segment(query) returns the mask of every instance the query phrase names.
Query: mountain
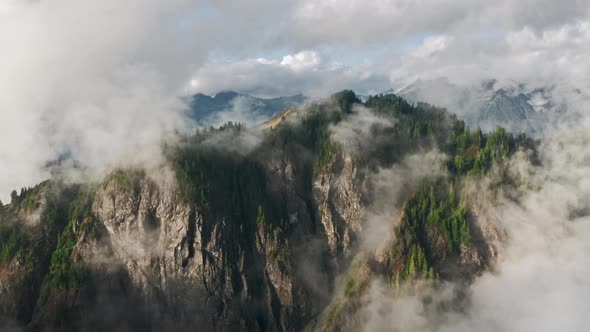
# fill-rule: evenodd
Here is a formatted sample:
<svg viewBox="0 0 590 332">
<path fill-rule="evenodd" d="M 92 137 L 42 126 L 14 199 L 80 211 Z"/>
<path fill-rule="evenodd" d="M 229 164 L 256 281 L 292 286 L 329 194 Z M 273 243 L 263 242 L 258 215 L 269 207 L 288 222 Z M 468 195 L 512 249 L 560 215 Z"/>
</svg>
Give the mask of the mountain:
<svg viewBox="0 0 590 332">
<path fill-rule="evenodd" d="M 264 121 L 269 119 L 277 113 L 286 109 L 295 107 L 303 104 L 308 99 L 300 94 L 292 96 L 287 96 L 265 99 L 252 96 L 247 94 L 243 94 L 233 91 L 225 91 L 219 93 L 212 97 L 201 93 L 193 95 L 190 99 L 191 117 L 201 124 L 210 125 L 220 125 L 225 119 L 219 115 L 225 112 L 244 112 L 250 117 L 254 117 L 259 121 Z"/>
<path fill-rule="evenodd" d="M 443 78 L 431 80 L 419 80 L 395 92 L 395 94 L 403 97 L 411 103 L 424 102 L 445 107 L 453 110 L 472 128 L 480 127 L 485 131 L 493 130 L 498 126 L 502 126 L 513 132 L 524 132 L 533 136 L 540 136 L 548 127 L 552 123 L 551 119 L 562 116 L 565 109 L 564 105 L 553 100 L 554 88 L 546 88 L 528 89 L 526 85 L 513 82 L 499 82 L 495 80 L 485 80 L 478 85 L 465 87 L 454 84 Z M 385 93 L 394 93 L 392 89 Z"/>
<path fill-rule="evenodd" d="M 495 265 L 506 232 L 493 214 L 487 214 L 474 191 L 501 200 L 503 193 L 518 196 L 517 180 L 506 171 L 509 159 L 518 155 L 523 162 L 536 163 L 536 142 L 523 135 L 515 136 L 501 128 L 489 133 L 469 130 L 452 112 L 424 104 L 414 106 L 394 95 L 371 96 L 363 104 L 352 91 L 342 91 L 328 99 L 307 105 L 294 116 L 283 112 L 266 125 L 249 129 L 234 123 L 180 137 L 177 145 L 165 146 L 166 163 L 157 171 L 134 168 L 116 169 L 102 179 L 93 182 L 73 183 L 56 177 L 34 187 L 12 192 L 12 203 L 0 206 L 0 329 L 19 328 L 43 331 L 117 331 L 252 330 L 317 331 L 360 330 L 364 321 L 362 310 L 373 280 L 386 280 L 387 288 L 402 294 L 408 286 L 416 291 L 426 283 L 431 285 L 456 284 L 453 301 L 465 301 L 466 289 L 475 277 Z M 436 304 L 449 309 L 460 308 L 453 302 Z M 234 98 L 231 94 L 218 97 L 225 100 Z"/>
</svg>

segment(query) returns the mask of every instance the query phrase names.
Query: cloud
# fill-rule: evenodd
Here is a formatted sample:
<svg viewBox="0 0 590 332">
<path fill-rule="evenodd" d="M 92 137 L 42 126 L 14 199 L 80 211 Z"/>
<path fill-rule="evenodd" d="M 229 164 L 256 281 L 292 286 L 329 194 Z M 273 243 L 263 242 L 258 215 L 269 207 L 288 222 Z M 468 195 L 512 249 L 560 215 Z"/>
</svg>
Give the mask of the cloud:
<svg viewBox="0 0 590 332">
<path fill-rule="evenodd" d="M 163 47 L 179 29 L 173 15 L 185 6 L 185 1 L 134 0 L 124 1 L 59 0 L 55 1 L 12 1 L 2 5 L 0 13 L 0 43 L 3 55 L 0 61 L 0 89 L 5 92 L 0 95 L 0 143 L 0 197 L 5 198 L 12 189 L 34 184 L 50 176 L 44 168 L 46 162 L 56 159 L 60 155 L 69 154 L 84 166 L 102 167 L 130 156 L 141 147 L 156 145 L 165 133 L 184 127 L 183 106 L 176 97 L 186 81 L 190 65 L 204 56 L 204 52 L 184 56 L 182 47 L 166 47 L 166 55 L 162 51 Z M 147 149 L 133 155 L 148 159 L 154 156 Z M 169 59 L 183 60 L 169 62 Z"/>
<path fill-rule="evenodd" d="M 209 59 L 206 65 L 195 70 L 193 90 L 210 94 L 229 89 L 269 96 L 303 93 L 314 96 L 322 96 L 347 88 L 365 94 L 382 92 L 392 87 L 399 88 L 419 78 L 426 79 L 446 77 L 454 83 L 469 85 L 478 84 L 485 79 L 526 83 L 533 87 L 568 86 L 558 98 L 565 99 L 575 97 L 564 91 L 574 89 L 589 90 L 585 75 L 590 69 L 586 63 L 590 6 L 586 1 L 573 0 L 557 3 L 546 0 L 532 0 L 520 1 L 502 0 L 498 2 L 462 0 L 434 1 L 377 0 L 371 1 L 348 0 L 288 1 L 282 11 L 265 1 L 260 0 L 253 3 L 259 13 L 249 10 L 244 15 L 252 18 L 253 24 L 244 26 L 244 21 L 229 12 L 228 0 L 215 7 L 217 15 L 229 18 L 228 26 L 214 31 L 211 35 L 223 40 L 216 47 L 220 53 Z M 241 43 L 234 35 L 228 36 L 230 29 L 240 30 Z M 263 23 L 273 27 L 272 31 L 262 28 Z M 246 36 L 257 36 L 249 43 Z M 268 54 L 285 54 L 271 58 Z"/>
<path fill-rule="evenodd" d="M 353 66 L 346 66 L 331 59 L 315 51 L 308 50 L 285 55 L 280 61 L 266 58 L 248 59 L 233 61 L 209 61 L 196 72 L 188 87 L 188 91 L 212 94 L 225 90 L 233 90 L 265 97 L 272 97 L 297 94 L 302 93 L 308 96 L 316 97 L 323 97 L 338 91 L 351 88 L 357 91 L 375 93 L 388 86 L 387 73 L 379 74 L 376 64 L 369 61 Z"/>
<path fill-rule="evenodd" d="M 494 2 L 479 0 L 447 0 L 443 1 L 429 0 L 412 1 L 402 0 L 375 0 L 371 1 L 353 0 L 336 1 L 332 0 L 306 0 L 298 3 L 293 16 L 294 35 L 303 42 L 308 44 L 333 42 L 362 44 L 382 42 L 395 36 L 429 33 L 441 34 L 462 31 L 478 31 L 490 27 L 497 29 L 518 30 L 528 26 L 537 30 L 569 23 L 573 18 L 582 17 L 588 14 L 588 4 L 578 0 L 570 0 L 557 3 L 547 0 L 530 0 L 520 1 L 502 0 Z"/>
<path fill-rule="evenodd" d="M 393 291 L 387 283 L 379 279 L 375 280 L 364 298 L 364 305 L 360 312 L 364 330 L 369 331 L 396 327 L 397 331 L 521 331 L 576 331 L 586 329 L 589 323 L 586 313 L 590 308 L 590 304 L 587 299 L 590 294 L 590 284 L 586 277 L 590 272 L 590 260 L 585 254 L 590 248 L 590 183 L 590 167 L 588 163 L 590 156 L 588 129 L 590 122 L 584 121 L 576 130 L 564 132 L 543 142 L 540 152 L 543 166 L 529 167 L 524 171 L 518 168 L 521 164 L 515 161 L 516 168 L 525 183 L 540 185 L 538 189 L 525 191 L 517 202 L 506 200 L 495 206 L 489 206 L 508 233 L 508 239 L 493 270 L 484 273 L 462 292 L 460 297 L 457 292 L 464 286 L 445 283 L 434 289 L 423 286 L 409 290 Z"/>
<path fill-rule="evenodd" d="M 436 149 L 428 151 L 420 151 L 403 156 L 400 161 L 388 167 L 378 167 L 375 171 L 371 170 L 367 174 L 370 202 L 363 216 L 363 229 L 359 236 L 360 249 L 367 253 L 375 253 L 387 245 L 391 245 L 391 235 L 392 221 L 399 219 L 401 200 L 426 176 L 443 175 L 442 165 L 448 156 Z M 377 115 L 372 110 L 361 105 L 354 105 L 351 113 L 342 121 L 329 127 L 330 139 L 339 144 L 346 153 L 351 153 L 355 158 L 364 159 L 363 155 L 372 151 L 375 147 L 391 141 L 392 137 L 390 130 L 396 126 L 398 120 Z M 394 152 L 390 152 L 393 157 Z"/>
<path fill-rule="evenodd" d="M 321 57 L 317 52 L 313 51 L 303 51 L 293 54 L 289 54 L 283 57 L 282 61 L 280 63 L 281 66 L 284 66 L 294 71 L 310 70 L 312 71 L 317 70 L 322 61 Z"/>
<path fill-rule="evenodd" d="M 396 121 L 377 115 L 369 109 L 360 105 L 354 105 L 351 113 L 345 120 L 329 127 L 330 135 L 332 140 L 341 144 L 345 150 L 358 154 L 375 144 L 379 138 L 375 136 L 378 129 L 393 128 Z"/>
<path fill-rule="evenodd" d="M 585 313 L 590 307 L 586 299 L 590 292 L 590 285 L 584 276 L 590 273 L 589 260 L 583 253 L 589 250 L 590 229 L 589 202 L 586 198 L 590 193 L 590 183 L 586 180 L 590 174 L 590 168 L 587 163 L 590 153 L 587 145 L 588 137 L 587 122 L 572 132 L 564 132 L 559 136 L 546 141 L 541 151 L 544 166 L 536 169 L 529 181 L 542 181 L 542 188 L 537 191 L 530 191 L 523 197 L 520 204 L 508 203 L 498 209 L 500 217 L 509 233 L 510 241 L 506 251 L 498 265 L 496 273 L 486 274 L 471 287 L 472 303 L 466 320 L 462 324 L 465 330 L 481 327 L 482 331 L 501 330 L 540 331 L 574 331 L 587 328 L 589 322 Z"/>
<path fill-rule="evenodd" d="M 214 113 L 209 116 L 202 121 L 204 126 L 210 126 L 217 127 L 230 122 L 239 123 L 244 125 L 247 127 L 252 127 L 262 123 L 268 119 L 268 116 L 259 111 L 256 110 L 256 107 L 261 105 L 252 104 L 252 99 L 245 96 L 238 96 L 231 101 L 231 108 L 220 112 Z"/>
<path fill-rule="evenodd" d="M 488 78 L 526 83 L 534 87 L 544 87 L 558 85 L 567 86 L 570 90 L 572 86 L 588 91 L 588 83 L 583 77 L 590 69 L 584 60 L 588 55 L 587 43 L 590 37 L 590 19 L 541 30 L 526 27 L 493 36 L 470 35 L 466 34 L 443 35 L 427 38 L 420 44 L 412 48 L 400 58 L 398 66 L 392 70 L 391 80 L 401 82 L 419 78 L 430 79 L 440 77 L 446 77 L 457 83 L 470 84 Z"/>
<path fill-rule="evenodd" d="M 387 246 L 391 246 L 393 240 L 391 230 L 396 224 L 401 212 L 400 203 L 417 185 L 420 180 L 428 176 L 443 175 L 442 163 L 447 159 L 446 155 L 437 150 L 427 151 L 408 155 L 398 163 L 389 168 L 379 168 L 375 173 L 370 175 L 369 179 L 372 190 L 370 203 L 363 217 L 365 221 L 360 237 L 361 249 L 368 253 L 380 254 Z"/>
<path fill-rule="evenodd" d="M 102 169 L 126 159 L 141 163 L 159 161 L 159 141 L 174 130 L 185 130 L 187 123 L 179 97 L 191 77 L 191 89 L 210 94 L 229 88 L 266 97 L 301 93 L 319 97 L 348 87 L 361 92 L 377 92 L 419 78 L 448 77 L 450 81 L 468 84 L 487 78 L 528 83 L 532 86 L 555 86 L 556 94 L 568 102 L 568 106 L 584 116 L 565 130 L 547 139 L 542 151 L 544 167 L 536 170 L 534 181 L 543 184 L 540 190 L 527 193 L 518 203 L 506 203 L 496 209 L 511 238 L 494 272 L 484 274 L 469 288 L 470 302 L 464 313 L 428 311 L 418 297 L 387 298 L 385 315 L 370 316 L 375 329 L 382 321 L 388 329 L 402 318 L 401 330 L 471 331 L 522 330 L 586 330 L 590 291 L 588 261 L 590 195 L 587 109 L 590 103 L 572 91 L 590 91 L 590 47 L 590 2 L 583 0 L 501 0 L 497 1 L 469 0 L 309 0 L 293 1 L 257 0 L 253 1 L 125 0 L 69 0 L 35 1 L 2 0 L 0 4 L 0 196 L 4 201 L 13 188 L 34 184 L 50 176 L 44 165 L 60 155 L 69 154 L 83 165 Z M 431 166 L 440 156 L 434 154 L 404 161 L 398 170 L 382 170 L 375 176 L 377 189 L 389 196 L 398 195 L 398 180 L 415 171 L 415 165 Z M 354 146 L 363 146 L 359 138 L 381 120 L 363 116 L 361 110 L 356 124 L 333 129 L 335 135 Z M 256 114 L 245 113 L 238 100 L 231 111 L 219 114 L 215 121 L 257 121 Z M 381 221 L 395 214 L 376 202 L 374 208 L 375 234 L 383 234 Z M 260 135 L 247 136 L 236 152 L 258 144 Z M 217 136 L 208 143 L 225 145 L 232 137 Z M 448 300 L 448 287 L 435 297 Z M 378 284 L 373 295 L 383 296 Z"/>
</svg>

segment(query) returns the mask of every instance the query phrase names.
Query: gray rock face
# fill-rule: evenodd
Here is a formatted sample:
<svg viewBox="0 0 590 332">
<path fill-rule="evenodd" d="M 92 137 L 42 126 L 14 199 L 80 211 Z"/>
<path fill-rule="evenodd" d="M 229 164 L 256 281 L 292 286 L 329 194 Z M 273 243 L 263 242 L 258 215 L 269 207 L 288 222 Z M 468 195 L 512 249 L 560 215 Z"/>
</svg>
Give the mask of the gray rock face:
<svg viewBox="0 0 590 332">
<path fill-rule="evenodd" d="M 20 307 L 27 306 L 24 302 L 29 300 L 26 298 L 29 294 L 26 290 L 19 287 L 19 282 L 26 270 L 22 257 L 16 257 L 8 264 L 4 264 L 0 263 L 0 313 L 9 317 L 18 317 L 20 314 Z M 0 314 L 0 328 L 2 328 L 2 317 Z"/>
<path fill-rule="evenodd" d="M 211 215 L 205 206 L 191 205 L 181 200 L 176 183 L 158 184 L 145 177 L 133 188 L 128 188 L 114 180 L 105 183 L 96 193 L 92 207 L 92 212 L 99 224 L 103 225 L 108 239 L 100 242 L 80 231 L 75 254 L 88 264 L 110 264 L 123 267 L 132 283 L 147 299 L 162 298 L 169 304 L 181 303 L 188 292 L 198 289 L 210 322 L 225 322 L 223 326 L 212 324 L 221 330 L 233 326 L 252 327 L 248 321 L 254 320 L 242 308 L 249 303 L 256 307 L 253 311 L 265 317 L 258 327 L 286 330 L 297 329 L 297 319 L 316 315 L 323 306 L 313 298 L 329 297 L 332 275 L 338 273 L 332 263 L 351 253 L 356 235 L 361 229 L 361 216 L 363 212 L 362 179 L 351 155 L 338 155 L 331 162 L 329 169 L 318 176 L 313 183 L 311 197 L 307 197 L 299 182 L 303 166 L 299 161 L 278 154 L 265 164 L 270 188 L 284 197 L 286 213 L 294 231 L 285 236 L 280 228 L 258 224 L 253 250 L 241 249 L 237 257 L 232 254 L 222 236 L 227 222 L 224 217 Z M 317 252 L 329 252 L 331 263 L 323 262 Z M 320 222 L 314 227 L 315 218 Z"/>
<path fill-rule="evenodd" d="M 195 235 L 189 234 L 189 227 L 190 219 L 194 217 L 196 224 L 201 217 L 188 206 L 179 202 L 176 198 L 176 190 L 161 190 L 147 179 L 143 179 L 140 184 L 138 193 L 123 188 L 114 181 L 110 182 L 96 194 L 93 210 L 96 216 L 107 229 L 116 258 L 125 264 L 134 283 L 145 289 L 149 287 L 165 287 L 168 278 L 184 277 L 190 279 L 196 279 L 203 265 L 200 254 L 190 257 L 189 247 L 201 248 L 199 228 L 194 230 Z"/>
<path fill-rule="evenodd" d="M 214 211 L 204 202 L 185 202 L 175 179 L 165 183 L 155 182 L 145 175 L 131 185 L 111 177 L 94 191 L 89 215 L 71 225 L 75 244 L 69 258 L 99 273 L 87 284 L 89 288 L 100 287 L 121 297 L 134 297 L 124 305 L 139 305 L 138 321 L 144 324 L 130 328 L 136 330 L 144 327 L 180 330 L 197 326 L 207 330 L 302 330 L 307 322 L 320 321 L 318 326 L 337 326 L 321 322 L 334 307 L 329 305 L 335 298 L 337 276 L 352 276 L 353 281 L 348 299 L 358 299 L 373 278 L 387 269 L 391 255 L 390 249 L 366 257 L 361 269 L 351 261 L 359 252 L 355 246 L 363 228 L 363 216 L 367 207 L 366 188 L 368 175 L 359 167 L 354 157 L 346 152 L 335 152 L 324 168 L 310 179 L 309 161 L 303 162 L 297 153 L 291 154 L 276 150 L 264 159 L 266 190 L 277 198 L 281 210 L 279 214 L 268 214 L 266 218 L 284 218 L 281 223 L 271 220 L 255 224 L 251 238 L 244 233 L 223 207 Z M 458 257 L 452 257 L 454 270 L 465 270 L 465 274 L 472 275 L 488 267 L 489 262 L 497 257 L 500 246 L 505 236 L 497 220 L 483 209 L 476 205 L 468 207 L 473 213 L 472 225 L 477 226 L 481 237 L 468 246 L 460 246 Z M 24 293 L 29 288 L 18 286 L 14 279 L 27 274 L 23 260 L 17 256 L 6 265 L 0 265 L 0 313 L 18 318 L 19 307 L 35 308 L 35 303 L 18 303 L 17 299 L 25 298 L 36 299 L 38 295 Z M 50 316 L 37 315 L 40 325 L 55 317 L 53 303 L 59 300 L 61 305 L 77 310 L 112 305 L 111 299 L 102 302 L 74 288 L 60 286 L 50 296 L 45 308 L 35 310 Z M 32 217 L 43 215 L 42 211 L 28 211 L 26 224 L 41 226 L 45 223 Z M 429 234 L 435 247 L 447 248 L 439 234 Z M 394 227 L 398 222 L 392 220 L 390 241 L 395 241 Z M 38 209 L 45 209 L 47 202 L 40 196 Z M 55 234 L 56 239 L 66 227 L 62 226 Z M 42 275 L 37 277 L 39 287 L 44 279 Z M 46 256 L 50 260 L 56 245 Z M 481 199 L 465 197 L 467 201 Z"/>
<path fill-rule="evenodd" d="M 456 202 L 453 187 L 478 174 L 464 176 L 439 156 L 431 160 L 449 171 L 439 175 L 431 165 L 416 170 L 401 157 L 438 146 L 452 157 L 457 152 L 454 129 L 464 125 L 438 109 L 413 108 L 398 98 L 375 99 L 375 115 L 396 124 L 386 128 L 371 125 L 368 142 L 350 150 L 331 140 L 333 125 L 344 121 L 358 122 L 353 115 L 358 100 L 351 91 L 342 91 L 325 104 L 310 105 L 310 112 L 293 117 L 286 111 L 277 122 L 245 134 L 243 126 L 230 124 L 215 130 L 204 130 L 189 136 L 180 135 L 173 147 L 163 143 L 167 172 L 149 177 L 146 170 L 115 170 L 99 183 L 72 184 L 56 183 L 51 190 L 23 190 L 19 202 L 0 212 L 6 212 L 23 226 L 36 230 L 22 235 L 0 214 L 2 246 L 0 265 L 0 316 L 6 315 L 34 330 L 220 330 L 272 330 L 299 331 L 310 325 L 338 329 L 338 323 L 361 306 L 364 293 L 375 278 L 385 279 L 393 286 L 421 280 L 470 281 L 496 257 L 503 235 L 494 218 L 467 199 Z M 427 184 L 433 181 L 429 192 L 416 192 L 421 177 Z M 391 168 L 391 172 L 381 172 L 383 167 Z"/>
<path fill-rule="evenodd" d="M 315 201 L 318 207 L 319 216 L 327 238 L 330 254 L 335 257 L 340 254 L 349 255 L 353 244 L 353 240 L 362 228 L 361 219 L 364 209 L 362 199 L 363 180 L 351 155 L 345 153 L 334 155 L 325 172 L 321 172 L 313 182 L 313 192 Z"/>
<path fill-rule="evenodd" d="M 140 182 L 137 192 L 124 188 L 115 181 L 110 182 L 97 192 L 92 210 L 97 218 L 106 227 L 113 255 L 112 262 L 123 264 L 134 286 L 140 289 L 149 299 L 164 293 L 168 303 L 181 303 L 188 291 L 202 290 L 203 306 L 222 308 L 220 312 L 209 312 L 211 321 L 216 320 L 225 324 L 234 320 L 241 321 L 241 327 L 249 319 L 232 306 L 235 301 L 266 303 L 269 307 L 256 309 L 269 316 L 269 326 L 280 327 L 285 325 L 297 303 L 297 288 L 292 278 L 289 248 L 282 248 L 275 238 L 261 227 L 256 235 L 255 252 L 242 252 L 239 257 L 226 257 L 229 253 L 220 237 L 225 221 L 216 224 L 209 233 L 203 230 L 207 216 L 202 213 L 199 207 L 193 207 L 181 201 L 175 185 L 158 186 L 145 177 Z M 279 305 L 280 311 L 274 310 L 273 305 Z M 222 330 L 229 326 L 216 326 Z M 261 290 L 261 282 L 266 289 Z M 86 256 L 92 260 L 97 257 Z"/>
</svg>

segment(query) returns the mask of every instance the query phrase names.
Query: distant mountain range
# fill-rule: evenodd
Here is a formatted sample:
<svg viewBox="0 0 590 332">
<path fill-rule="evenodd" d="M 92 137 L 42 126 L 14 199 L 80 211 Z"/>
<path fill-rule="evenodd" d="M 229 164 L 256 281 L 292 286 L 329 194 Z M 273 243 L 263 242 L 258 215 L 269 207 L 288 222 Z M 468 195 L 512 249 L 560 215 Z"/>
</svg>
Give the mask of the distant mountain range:
<svg viewBox="0 0 590 332">
<path fill-rule="evenodd" d="M 525 132 L 530 135 L 539 136 L 552 123 L 551 119 L 562 116 L 565 112 L 566 108 L 564 104 L 554 100 L 554 87 L 530 89 L 524 84 L 512 82 L 499 82 L 495 80 L 482 81 L 479 85 L 465 87 L 453 84 L 446 79 L 442 78 L 433 80 L 419 80 L 397 91 L 389 90 L 383 93 L 394 93 L 412 103 L 422 102 L 445 107 L 459 116 L 472 128 L 479 127 L 486 131 L 492 130 L 499 125 L 513 132 Z"/>
<path fill-rule="evenodd" d="M 531 136 L 540 136 L 551 126 L 555 124 L 557 119 L 576 115 L 567 113 L 563 98 L 554 98 L 558 94 L 555 87 L 529 88 L 524 84 L 515 82 L 500 82 L 496 80 L 485 80 L 476 85 L 463 86 L 455 84 L 444 78 L 429 80 L 418 80 L 400 89 L 383 91 L 383 95 L 394 94 L 403 98 L 412 103 L 424 102 L 443 107 L 456 114 L 471 128 L 480 128 L 485 131 L 492 131 L 499 125 L 514 133 L 523 132 Z M 218 126 L 228 121 L 244 123 L 249 126 L 263 123 L 283 111 L 303 104 L 309 99 L 302 94 L 265 99 L 233 91 L 225 91 L 212 96 L 199 93 L 190 97 L 191 117 L 201 125 L 210 126 Z M 358 100 L 365 102 L 369 96 L 356 94 Z M 572 94 L 579 94 L 579 91 L 572 90 Z"/>
<path fill-rule="evenodd" d="M 233 115 L 238 123 L 244 119 L 254 119 L 260 122 L 265 121 L 283 110 L 303 104 L 308 98 L 300 94 L 292 96 L 285 96 L 274 98 L 265 99 L 246 94 L 239 93 L 234 91 L 225 91 L 219 93 L 214 96 L 210 96 L 200 93 L 193 95 L 190 100 L 191 113 L 191 117 L 199 123 L 203 125 L 221 125 L 218 122 L 225 120 Z M 223 114 L 228 114 L 228 117 L 224 117 Z"/>
</svg>

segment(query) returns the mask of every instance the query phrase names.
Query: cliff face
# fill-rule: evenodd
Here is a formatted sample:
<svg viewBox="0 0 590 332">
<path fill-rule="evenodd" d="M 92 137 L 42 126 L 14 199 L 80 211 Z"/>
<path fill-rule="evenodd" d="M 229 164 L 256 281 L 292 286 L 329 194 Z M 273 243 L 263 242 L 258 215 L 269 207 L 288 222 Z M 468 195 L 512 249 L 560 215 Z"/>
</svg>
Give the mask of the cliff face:
<svg viewBox="0 0 590 332">
<path fill-rule="evenodd" d="M 215 330 L 247 329 L 258 330 L 300 330 L 309 319 L 319 313 L 331 294 L 332 280 L 338 274 L 337 263 L 352 247 L 354 235 L 360 228 L 361 194 L 352 158 L 338 156 L 326 171 L 318 176 L 311 193 L 300 182 L 305 165 L 282 154 L 270 156 L 264 166 L 269 194 L 279 196 L 284 205 L 280 215 L 284 215 L 289 227 L 278 228 L 272 218 L 276 216 L 259 206 L 255 225 L 241 225 L 236 234 L 231 217 L 213 208 L 212 202 L 194 204 L 183 199 L 176 180 L 158 184 L 139 171 L 118 171 L 104 182 L 85 193 L 89 202 L 88 211 L 79 218 L 70 214 L 58 225 L 48 225 L 48 208 L 40 203 L 36 209 L 18 212 L 27 218 L 14 218 L 36 234 L 39 242 L 54 242 L 42 256 L 44 267 L 35 271 L 39 276 L 26 280 L 28 271 L 25 261 L 18 254 L 1 266 L 0 290 L 2 314 L 24 324 L 31 321 L 35 327 L 53 327 L 57 329 L 94 328 L 88 324 L 77 322 L 72 317 L 97 317 L 108 311 L 113 323 L 120 317 L 100 306 L 120 298 L 130 315 L 142 321 L 129 323 L 129 329 L 140 327 L 180 328 L 201 324 Z M 72 243 L 66 255 L 84 272 L 65 270 L 65 283 L 50 283 L 58 272 L 54 257 L 62 245 L 56 242 L 66 239 Z M 249 227 L 253 227 L 252 244 L 242 244 L 237 237 L 245 237 Z M 22 251 L 31 257 L 39 255 L 32 251 Z M 37 198 L 41 203 L 46 200 L 44 192 Z M 94 327 L 109 327 L 108 320 Z M 76 286 L 69 284 L 73 272 Z M 99 286 L 101 295 L 90 290 Z M 52 233 L 62 240 L 50 239 Z M 55 317 L 65 313 L 66 320 Z M 54 228 L 45 234 L 42 228 Z M 21 299 L 29 299 L 27 303 L 20 303 Z M 72 210 L 71 203 L 64 210 Z"/>
<path fill-rule="evenodd" d="M 344 91 L 339 102 L 312 106 L 320 109 L 301 116 L 296 123 L 278 123 L 266 132 L 256 148 L 247 148 L 242 127 L 231 125 L 189 137 L 165 152 L 167 160 L 160 173 L 148 175 L 140 169 L 115 170 L 99 183 L 74 185 L 51 181 L 14 195 L 12 204 L 0 208 L 0 327 L 25 326 L 33 330 L 185 330 L 197 327 L 207 330 L 273 330 L 296 331 L 309 327 L 321 330 L 358 329 L 358 313 L 369 286 L 379 278 L 395 289 L 422 279 L 434 284 L 440 280 L 468 282 L 492 265 L 506 237 L 496 219 L 477 203 L 488 198 L 475 196 L 487 187 L 466 190 L 469 178 L 478 183 L 485 172 L 525 144 L 499 130 L 492 139 L 471 132 L 436 108 L 416 109 L 395 97 L 375 97 L 368 100 L 381 116 L 399 116 L 398 126 L 366 131 L 378 136 L 369 152 L 355 155 L 331 140 L 329 126 L 351 114 L 356 97 Z M 377 168 L 392 167 L 406 154 L 431 148 L 435 140 L 450 157 L 442 176 L 429 175 L 419 186 L 400 190 L 406 197 L 379 197 L 391 203 L 400 216 L 385 220 L 388 243 L 372 246 L 384 248 L 383 252 L 364 252 L 360 244 L 372 194 L 369 184 Z M 341 111 L 330 110 L 336 104 Z"/>
<path fill-rule="evenodd" d="M 363 195 L 365 194 L 365 188 L 364 178 L 350 154 L 344 153 L 333 154 L 325 168 L 325 171 L 319 173 L 313 181 L 313 197 L 318 209 L 319 217 L 328 241 L 329 253 L 335 257 L 339 255 L 350 256 L 355 237 L 362 229 L 361 220 L 364 209 Z"/>
<path fill-rule="evenodd" d="M 250 251 L 240 251 L 237 256 L 232 257 L 221 236 L 226 225 L 223 218 L 210 229 L 207 211 L 199 206 L 193 207 L 179 199 L 177 188 L 172 185 L 160 187 L 147 178 L 142 178 L 134 189 L 124 188 L 115 181 L 111 181 L 97 192 L 92 209 L 99 222 L 105 226 L 110 242 L 114 261 L 120 262 L 128 273 L 132 285 L 140 290 L 151 301 L 161 301 L 172 308 L 182 317 L 191 314 L 184 305 L 184 301 L 197 301 L 196 305 L 206 311 L 202 318 L 206 323 L 221 329 L 235 327 L 263 328 L 269 326 L 276 328 L 288 322 L 289 315 L 297 301 L 296 288 L 289 272 L 291 264 L 288 255 L 273 255 L 278 249 L 261 229 L 256 235 L 256 246 Z M 190 299 L 185 296 L 199 290 L 200 299 Z M 273 310 L 272 303 L 280 303 L 279 310 Z M 85 255 L 92 260 L 92 253 Z"/>
<path fill-rule="evenodd" d="M 297 192 L 298 164 L 287 160 L 268 164 L 269 179 L 288 199 L 287 209 L 297 230 L 288 236 L 259 222 L 256 226 L 255 241 L 250 250 L 240 250 L 238 256 L 233 256 L 222 236 L 226 224 L 223 217 L 215 222 L 206 206 L 194 206 L 182 200 L 176 182 L 156 183 L 146 175 L 135 176 L 132 181 L 122 182 L 113 176 L 90 192 L 89 213 L 71 223 L 74 244 L 68 256 L 90 272 L 81 276 L 79 282 L 86 286 L 52 285 L 44 299 L 37 292 L 53 273 L 49 267 L 32 278 L 26 260 L 19 254 L 2 266 L 0 284 L 3 315 L 25 323 L 29 314 L 34 326 L 61 329 L 82 329 L 108 328 L 122 317 L 103 307 L 120 300 L 118 308 L 137 321 L 128 323 L 127 328 L 185 328 L 197 324 L 219 330 L 244 329 L 301 330 L 304 324 L 320 314 L 332 295 L 329 289 L 318 290 L 323 282 L 331 287 L 335 276 L 346 271 L 346 295 L 337 295 L 314 328 L 329 330 L 355 327 L 350 317 L 346 324 L 341 321 L 342 317 L 353 316 L 364 291 L 376 276 L 387 276 L 389 254 L 357 257 L 350 267 L 346 268 L 354 255 L 355 236 L 362 230 L 363 202 L 363 182 L 353 158 L 343 153 L 335 155 L 313 182 L 312 206 L 317 207 L 316 216 L 310 215 L 305 200 Z M 49 238 L 41 229 L 48 226 L 47 193 L 40 192 L 37 209 L 21 211 L 20 215 L 35 216 L 19 221 L 36 230 L 37 242 L 48 242 Z M 475 246 L 464 246 L 456 260 L 456 264 L 477 266 L 476 270 L 481 270 L 484 257 Z M 58 250 L 55 245 L 47 249 L 44 256 L 37 252 L 28 253 L 47 258 L 43 265 L 51 264 L 51 250 Z M 90 322 L 106 315 L 110 318 L 93 327 Z M 325 253 L 325 259 L 317 261 L 306 256 L 323 256 L 317 251 Z M 72 317 L 86 317 L 87 324 L 76 322 Z M 56 315 L 67 313 L 68 321 L 57 319 Z M 60 230 L 63 237 L 68 227 L 62 225 Z M 93 294 L 89 289 L 97 287 L 100 291 Z M 492 243 L 493 239 L 483 238 L 484 243 Z M 59 232 L 45 228 L 47 234 Z M 339 268 L 338 262 L 347 263 Z M 314 248 L 304 248 L 313 243 Z"/>
<path fill-rule="evenodd" d="M 440 281 L 455 283 L 459 285 L 467 285 L 481 273 L 492 266 L 505 239 L 505 232 L 493 215 L 483 208 L 470 218 L 469 225 L 473 238 L 470 243 L 460 244 L 456 251 L 448 252 L 448 242 L 438 227 L 433 227 L 422 233 L 425 237 L 420 244 L 416 244 L 414 239 L 399 235 L 412 227 L 407 224 L 408 213 L 411 208 L 407 203 L 402 210 L 399 221 L 391 224 L 399 226 L 389 228 L 392 234 L 391 238 L 381 251 L 373 252 L 357 252 L 350 264 L 340 278 L 330 304 L 326 306 L 319 318 L 310 323 L 308 329 L 318 331 L 355 331 L 364 330 L 367 323 L 363 310 L 368 306 L 380 305 L 372 302 L 371 288 L 376 284 L 387 283 L 394 294 L 421 297 L 421 291 L 431 286 L 441 286 Z M 464 288 L 456 287 L 453 300 L 457 303 L 447 304 L 460 307 L 465 298 Z M 426 294 L 425 301 L 431 300 Z"/>
</svg>

